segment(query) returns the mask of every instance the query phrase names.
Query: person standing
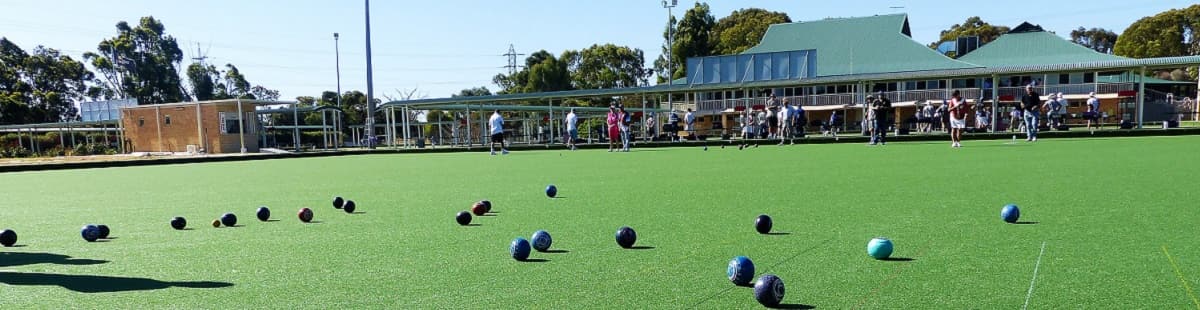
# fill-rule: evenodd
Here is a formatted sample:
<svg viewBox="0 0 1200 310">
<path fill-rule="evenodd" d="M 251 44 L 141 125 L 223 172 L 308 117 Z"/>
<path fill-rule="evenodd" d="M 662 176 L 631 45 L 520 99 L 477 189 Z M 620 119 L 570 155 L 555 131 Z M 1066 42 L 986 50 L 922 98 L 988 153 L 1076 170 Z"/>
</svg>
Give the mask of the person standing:
<svg viewBox="0 0 1200 310">
<path fill-rule="evenodd" d="M 631 139 L 630 126 L 632 121 L 632 117 L 626 110 L 623 104 L 621 104 L 618 106 L 620 118 L 619 125 L 622 143 L 622 151 L 626 152 L 630 152 L 630 145 Z"/>
<path fill-rule="evenodd" d="M 489 124 L 491 137 L 491 144 L 489 147 L 491 155 L 496 155 L 495 150 L 495 145 L 499 143 L 502 153 L 506 155 L 509 153 L 505 147 L 504 140 L 503 117 L 499 114 L 498 110 L 494 110 L 492 115 L 489 120 Z"/>
<path fill-rule="evenodd" d="M 790 112 L 786 106 L 780 106 L 777 115 L 779 126 L 778 125 L 779 134 L 777 135 L 780 140 L 778 145 L 782 146 L 788 138 L 790 134 L 791 121 L 789 112 Z"/>
<path fill-rule="evenodd" d="M 943 104 L 939 106 L 935 112 L 935 117 L 940 125 L 939 129 L 944 132 L 950 132 L 949 124 L 950 116 L 948 112 L 948 106 L 949 102 L 947 100 L 943 100 Z"/>
<path fill-rule="evenodd" d="M 834 110 L 831 114 L 829 122 L 829 131 L 835 139 L 835 141 L 839 139 L 837 134 L 844 121 L 838 110 Z"/>
<path fill-rule="evenodd" d="M 967 107 L 958 90 L 954 90 L 950 99 L 948 102 L 948 114 L 950 118 L 949 123 L 951 130 L 952 147 L 960 149 L 961 145 L 962 133 L 966 127 Z"/>
<path fill-rule="evenodd" d="M 1032 85 L 1030 86 L 1026 86 L 1026 93 L 1021 100 L 1021 107 L 1025 122 L 1025 132 L 1027 135 L 1027 141 L 1032 142 L 1036 142 L 1037 138 L 1039 117 L 1039 108 L 1041 105 L 1040 95 L 1034 90 Z"/>
<path fill-rule="evenodd" d="M 877 144 L 886 145 L 886 135 L 890 122 L 890 116 L 892 109 L 892 104 L 890 100 L 884 96 L 884 92 L 880 91 L 873 99 L 870 106 L 873 121 L 871 125 L 872 129 L 872 133 L 870 141 L 870 145 L 875 145 Z"/>
<path fill-rule="evenodd" d="M 688 108 L 684 118 L 685 124 L 685 130 L 687 133 L 689 139 L 697 139 L 695 131 L 695 124 L 696 118 L 691 108 Z"/>
<path fill-rule="evenodd" d="M 676 141 L 678 137 L 678 126 L 680 122 L 679 116 L 676 111 L 677 110 L 672 110 L 668 117 L 668 123 L 666 127 L 668 139 L 672 142 Z"/>
<path fill-rule="evenodd" d="M 1095 123 L 1098 129 L 1102 129 L 1097 122 L 1099 118 L 1099 101 L 1096 97 L 1094 92 L 1089 92 L 1089 98 L 1087 101 L 1087 109 L 1084 116 L 1087 121 L 1087 128 L 1090 132 L 1093 128 L 1093 124 Z"/>
<path fill-rule="evenodd" d="M 610 105 L 606 120 L 609 147 L 608 151 L 613 152 L 616 147 L 616 143 L 620 140 L 620 131 L 619 126 L 620 116 L 615 105 Z"/>
<path fill-rule="evenodd" d="M 789 115 L 792 121 L 791 138 L 790 144 L 794 144 L 794 139 L 797 137 L 805 138 L 805 131 L 804 126 L 807 121 L 807 118 L 803 109 L 801 106 L 791 103 L 788 99 L 784 99 L 784 102 L 787 106 L 789 110 Z"/>
<path fill-rule="evenodd" d="M 657 127 L 656 120 L 652 112 L 647 117 L 645 123 L 647 135 L 647 139 L 653 141 L 657 136 Z"/>
<path fill-rule="evenodd" d="M 578 137 L 578 131 L 577 127 L 578 123 L 578 118 L 576 114 L 574 109 L 572 108 L 565 117 L 566 121 L 567 131 L 568 134 L 567 139 L 568 148 L 571 150 L 576 150 L 577 148 L 576 144 Z"/>
</svg>

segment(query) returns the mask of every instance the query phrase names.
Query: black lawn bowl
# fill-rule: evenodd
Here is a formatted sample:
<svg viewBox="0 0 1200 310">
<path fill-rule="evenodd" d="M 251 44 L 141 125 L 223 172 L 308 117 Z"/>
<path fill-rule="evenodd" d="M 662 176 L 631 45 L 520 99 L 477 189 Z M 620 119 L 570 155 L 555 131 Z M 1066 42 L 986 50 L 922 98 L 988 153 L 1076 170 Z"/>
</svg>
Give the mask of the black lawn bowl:
<svg viewBox="0 0 1200 310">
<path fill-rule="evenodd" d="M 469 225 L 472 219 L 472 216 L 470 212 L 466 211 L 462 211 L 458 213 L 457 212 L 456 219 L 455 217 L 457 223 L 461 225 Z"/>
<path fill-rule="evenodd" d="M 631 227 L 626 226 L 618 229 L 615 235 L 616 241 L 618 245 L 624 248 L 628 249 L 633 247 L 635 243 L 637 238 L 636 233 Z"/>
<path fill-rule="evenodd" d="M 11 247 L 15 245 L 17 241 L 17 235 L 14 230 L 8 229 L 4 229 L 6 230 L 0 231 L 0 245 L 3 245 L 5 247 Z"/>
<path fill-rule="evenodd" d="M 174 217 L 170 222 L 170 226 L 174 229 L 178 230 L 182 230 L 186 228 L 187 222 L 185 218 L 181 217 Z"/>
<path fill-rule="evenodd" d="M 262 206 L 257 209 L 256 214 L 257 218 L 261 221 L 267 222 L 270 218 L 271 213 L 269 208 L 265 206 Z"/>
<path fill-rule="evenodd" d="M 232 213 L 227 213 L 223 215 L 222 215 L 220 219 L 221 224 L 228 227 L 234 227 L 237 223 L 237 216 Z"/>
<path fill-rule="evenodd" d="M 759 234 L 768 234 L 772 230 L 773 222 L 770 216 L 763 214 L 765 215 L 760 215 L 756 218 L 755 223 L 755 228 Z"/>
<path fill-rule="evenodd" d="M 98 235 L 99 239 L 108 239 L 110 232 L 110 228 L 106 225 L 102 224 L 97 226 L 98 230 Z"/>
</svg>

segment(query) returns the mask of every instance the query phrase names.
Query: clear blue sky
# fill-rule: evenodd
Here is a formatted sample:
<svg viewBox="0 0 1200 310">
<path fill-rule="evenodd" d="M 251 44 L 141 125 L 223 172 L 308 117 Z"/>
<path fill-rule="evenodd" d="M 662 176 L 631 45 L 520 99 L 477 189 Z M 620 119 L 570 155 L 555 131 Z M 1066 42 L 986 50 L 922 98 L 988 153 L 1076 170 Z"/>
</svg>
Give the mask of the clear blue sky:
<svg viewBox="0 0 1200 310">
<path fill-rule="evenodd" d="M 95 49 L 98 42 L 115 34 L 115 22 L 123 20 L 133 23 L 141 16 L 152 15 L 164 22 L 168 33 L 178 38 L 188 58 L 196 56 L 196 44 L 216 64 L 234 63 L 251 82 L 279 90 L 284 100 L 304 95 L 318 96 L 321 91 L 336 89 L 332 32 L 341 32 L 342 90 L 365 90 L 363 1 L 270 0 L 234 1 L 126 0 L 122 1 L 0 0 L 0 33 L 29 51 L 38 44 L 59 49 L 75 57 Z M 466 87 L 485 86 L 495 91 L 490 78 L 502 71 L 507 59 L 501 56 L 511 43 L 524 55 L 542 49 L 558 54 L 567 49 L 581 49 L 596 43 L 611 43 L 643 49 L 649 66 L 660 53 L 667 13 L 658 0 L 512 1 L 376 1 L 371 4 L 376 96 L 397 95 L 397 90 L 417 89 L 427 97 L 446 97 Z M 1077 26 L 1107 28 L 1119 33 L 1137 19 L 1173 8 L 1182 8 L 1195 3 L 1187 0 L 995 1 L 822 1 L 768 0 L 744 1 L 721 0 L 708 2 L 718 19 L 739 8 L 754 7 L 785 12 L 795 21 L 908 12 L 914 39 L 924 44 L 936 40 L 939 31 L 976 15 L 993 24 L 1013 26 L 1027 20 L 1065 37 Z M 679 16 L 695 2 L 682 0 L 673 13 Z"/>
</svg>

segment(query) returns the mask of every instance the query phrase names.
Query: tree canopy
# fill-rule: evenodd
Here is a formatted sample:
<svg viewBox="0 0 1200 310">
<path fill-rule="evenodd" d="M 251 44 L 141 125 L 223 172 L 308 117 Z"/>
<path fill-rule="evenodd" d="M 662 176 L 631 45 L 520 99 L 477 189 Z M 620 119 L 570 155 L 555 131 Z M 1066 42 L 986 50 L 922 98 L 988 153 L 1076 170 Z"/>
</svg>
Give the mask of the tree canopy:
<svg viewBox="0 0 1200 310">
<path fill-rule="evenodd" d="M 166 34 L 164 24 L 151 16 L 141 18 L 137 26 L 133 27 L 123 21 L 116 24 L 117 33 L 114 37 L 102 40 L 97 47 L 97 52 L 90 52 L 83 54 L 101 74 L 104 78 L 102 95 L 106 98 L 136 98 L 139 104 L 152 104 L 178 102 L 185 100 L 180 77 L 176 69 L 184 56 L 175 38 Z"/>
<path fill-rule="evenodd" d="M 775 24 L 793 22 L 786 13 L 769 11 L 758 8 L 747 8 L 734 11 L 728 16 L 719 19 L 713 29 L 712 35 L 716 42 L 712 53 L 719 55 L 738 54 L 758 44 L 770 25 Z"/>
<path fill-rule="evenodd" d="M 38 46 L 28 53 L 6 38 L 0 38 L 0 124 L 14 124 L 76 120 L 77 110 L 73 103 L 100 92 L 87 84 L 95 77 L 82 63 L 54 49 Z"/>
<path fill-rule="evenodd" d="M 939 40 L 929 44 L 930 48 L 937 49 L 940 44 L 957 40 L 959 37 L 970 36 L 978 36 L 980 41 L 980 46 L 993 41 L 1011 30 L 1008 26 L 997 26 L 987 23 L 977 16 L 968 17 L 962 24 L 955 24 L 948 29 L 940 31 Z M 953 51 L 949 52 L 953 57 Z"/>
<path fill-rule="evenodd" d="M 1173 9 L 1151 16 L 1142 18 L 1130 25 L 1117 39 L 1113 49 L 1115 55 L 1137 58 L 1166 57 L 1200 55 L 1200 5 L 1193 5 L 1183 9 Z M 1170 74 L 1166 77 L 1190 80 L 1198 79 L 1195 68 L 1186 68 L 1187 73 L 1182 75 L 1183 70 L 1168 70 L 1168 72 L 1177 71 L 1181 73 Z"/>
<path fill-rule="evenodd" d="M 1102 53 L 1113 54 L 1113 48 L 1118 38 L 1117 34 L 1110 30 L 1101 28 L 1094 28 L 1086 29 L 1082 26 L 1070 32 L 1071 41 Z"/>
<path fill-rule="evenodd" d="M 713 50 L 715 41 L 710 38 L 716 23 L 708 4 L 698 1 L 694 6 L 685 12 L 682 18 L 676 24 L 673 17 L 668 23 L 667 29 L 664 33 L 664 40 L 668 38 L 673 31 L 673 43 L 669 52 L 665 47 L 662 55 L 669 55 L 670 62 L 663 56 L 654 62 L 655 71 L 659 76 L 658 80 L 660 84 L 665 82 L 669 63 L 675 72 L 670 72 L 670 80 L 686 77 L 686 59 L 690 57 L 709 56 L 714 54 Z"/>
</svg>

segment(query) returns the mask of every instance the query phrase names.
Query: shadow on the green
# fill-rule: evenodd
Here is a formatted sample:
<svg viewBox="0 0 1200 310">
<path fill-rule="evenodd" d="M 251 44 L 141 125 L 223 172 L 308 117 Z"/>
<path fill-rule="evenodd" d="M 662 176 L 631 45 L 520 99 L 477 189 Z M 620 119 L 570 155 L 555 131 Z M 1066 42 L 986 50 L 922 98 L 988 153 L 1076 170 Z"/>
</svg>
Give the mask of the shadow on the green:
<svg viewBox="0 0 1200 310">
<path fill-rule="evenodd" d="M 637 250 L 646 250 L 655 249 L 655 247 L 651 246 L 633 246 L 628 249 Z"/>
<path fill-rule="evenodd" d="M 569 250 L 555 249 L 552 249 L 544 251 L 544 253 L 570 253 L 570 251 Z"/>
<path fill-rule="evenodd" d="M 8 267 L 47 263 L 63 265 L 90 265 L 108 263 L 104 260 L 80 259 L 74 259 L 67 255 L 47 253 L 33 253 L 11 252 L 0 252 L 0 267 Z"/>
<path fill-rule="evenodd" d="M 884 261 L 903 262 L 907 262 L 917 260 L 913 258 L 899 257 L 887 257 L 889 258 L 884 258 L 880 260 Z"/>
<path fill-rule="evenodd" d="M 816 309 L 816 307 L 814 306 L 802 304 L 781 304 L 773 308 L 776 309 Z"/>
<path fill-rule="evenodd" d="M 72 291 L 84 293 L 100 293 L 134 291 L 165 289 L 172 287 L 195 288 L 216 288 L 231 287 L 233 283 L 204 281 L 192 281 L 172 282 L 143 278 L 83 275 L 48 274 L 44 273 L 0 272 L 0 283 L 16 286 L 59 286 Z"/>
<path fill-rule="evenodd" d="M 1034 225 L 1039 223 L 1040 222 L 1032 221 L 1017 221 L 1019 222 L 1015 222 L 1012 224 L 1021 225 Z"/>
</svg>

